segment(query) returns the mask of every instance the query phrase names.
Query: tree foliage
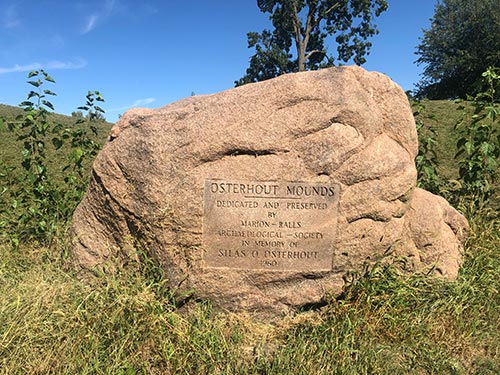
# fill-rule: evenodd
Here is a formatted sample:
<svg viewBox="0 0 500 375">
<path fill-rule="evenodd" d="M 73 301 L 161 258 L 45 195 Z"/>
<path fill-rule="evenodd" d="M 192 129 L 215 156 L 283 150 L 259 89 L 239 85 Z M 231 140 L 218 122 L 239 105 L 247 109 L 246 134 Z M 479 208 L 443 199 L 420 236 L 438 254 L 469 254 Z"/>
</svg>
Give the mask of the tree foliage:
<svg viewBox="0 0 500 375">
<path fill-rule="evenodd" d="M 419 83 L 418 96 L 434 99 L 465 98 L 467 94 L 475 95 L 485 89 L 480 83 L 481 75 L 490 66 L 500 66 L 500 0 L 441 0 L 436 6 L 430 29 L 424 30 L 424 34 L 416 53 L 419 57 L 416 63 L 425 65 L 423 80 Z"/>
<path fill-rule="evenodd" d="M 264 13 L 269 13 L 274 30 L 265 30 L 261 33 L 255 32 L 248 33 L 248 48 L 255 48 L 255 54 L 251 57 L 249 66 L 244 77 L 234 83 L 238 85 L 265 80 L 285 73 L 308 70 L 313 70 L 332 65 L 336 62 L 347 62 L 352 59 L 358 65 L 363 64 L 372 44 L 368 39 L 378 33 L 373 19 L 387 9 L 387 0 L 257 0 L 258 7 Z M 326 41 L 329 36 L 335 37 L 337 55 L 335 56 L 326 50 Z"/>
</svg>

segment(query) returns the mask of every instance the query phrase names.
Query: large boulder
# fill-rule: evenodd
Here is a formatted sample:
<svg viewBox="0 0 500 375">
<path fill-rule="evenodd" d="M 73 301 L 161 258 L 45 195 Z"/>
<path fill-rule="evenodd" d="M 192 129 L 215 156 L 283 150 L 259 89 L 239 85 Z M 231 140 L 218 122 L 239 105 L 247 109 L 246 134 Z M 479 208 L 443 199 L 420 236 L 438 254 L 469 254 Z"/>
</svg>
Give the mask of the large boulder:
<svg viewBox="0 0 500 375">
<path fill-rule="evenodd" d="M 358 67 L 342 67 L 286 75 L 260 83 L 250 84 L 212 95 L 193 96 L 158 109 L 133 109 L 124 114 L 112 129 L 108 141 L 94 162 L 90 184 L 86 195 L 74 214 L 72 229 L 72 254 L 76 267 L 82 270 L 116 265 L 142 252 L 163 266 L 170 287 L 181 297 L 191 290 L 195 298 L 209 299 L 220 309 L 251 312 L 272 316 L 323 301 L 327 294 L 341 293 L 344 275 L 380 261 L 400 261 L 403 257 L 410 271 L 432 271 L 450 279 L 457 276 L 467 221 L 443 199 L 417 188 L 414 160 L 418 147 L 414 120 L 405 92 L 387 77 L 378 73 L 369 73 Z"/>
</svg>

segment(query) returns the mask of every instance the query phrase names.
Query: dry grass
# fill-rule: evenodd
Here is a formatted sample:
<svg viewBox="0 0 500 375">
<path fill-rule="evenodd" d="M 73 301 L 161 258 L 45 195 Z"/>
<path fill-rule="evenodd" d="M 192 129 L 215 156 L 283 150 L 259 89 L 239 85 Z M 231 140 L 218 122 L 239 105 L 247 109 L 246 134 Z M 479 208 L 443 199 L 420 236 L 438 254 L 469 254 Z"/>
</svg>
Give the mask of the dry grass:
<svg viewBox="0 0 500 375">
<path fill-rule="evenodd" d="M 451 283 L 419 276 L 404 278 L 393 268 L 380 266 L 361 276 L 346 288 L 343 299 L 333 299 L 322 310 L 305 312 L 287 318 L 275 325 L 253 321 L 246 315 L 214 313 L 208 302 L 192 302 L 189 311 L 182 313 L 175 308 L 164 280 L 147 263 L 111 276 L 103 276 L 92 283 L 80 281 L 64 266 L 64 243 L 49 248 L 40 248 L 32 244 L 23 244 L 15 249 L 9 241 L 10 232 L 2 233 L 0 241 L 0 374 L 341 374 L 500 374 L 500 223 L 496 212 L 485 208 L 470 218 L 472 231 L 466 247 L 465 261 L 457 281 Z M 454 164 L 446 152 L 454 147 L 450 127 L 449 102 L 438 102 L 427 105 L 435 114 L 427 119 L 440 124 L 442 172 L 453 177 Z M 0 161 L 8 162 L 18 152 L 1 129 Z"/>
<path fill-rule="evenodd" d="M 252 321 L 248 316 L 236 314 L 215 314 L 206 302 L 193 303 L 189 312 L 182 314 L 173 307 L 169 293 L 163 286 L 162 280 L 149 280 L 150 270 L 137 270 L 103 278 L 93 284 L 82 282 L 66 271 L 51 249 L 22 248 L 16 251 L 4 244 L 0 249 L 0 374 L 316 374 L 500 374 L 500 222 L 471 220 L 474 231 L 467 248 L 466 260 L 458 280 L 452 283 L 422 277 L 402 278 L 395 269 L 380 267 L 361 277 L 347 289 L 344 299 L 333 300 L 320 311 L 310 311 L 290 317 L 275 325 Z"/>
</svg>

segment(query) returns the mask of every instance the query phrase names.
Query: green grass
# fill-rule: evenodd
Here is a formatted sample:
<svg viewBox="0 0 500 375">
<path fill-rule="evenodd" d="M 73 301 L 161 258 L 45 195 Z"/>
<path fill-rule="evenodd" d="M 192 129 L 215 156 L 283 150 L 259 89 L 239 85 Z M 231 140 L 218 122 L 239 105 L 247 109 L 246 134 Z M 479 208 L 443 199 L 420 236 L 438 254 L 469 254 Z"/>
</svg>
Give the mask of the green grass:
<svg viewBox="0 0 500 375">
<path fill-rule="evenodd" d="M 12 122 L 17 122 L 16 117 L 24 113 L 22 108 L 0 104 L 0 174 L 1 172 L 2 164 L 16 167 L 13 172 L 14 176 L 21 176 L 21 158 L 22 142 L 18 141 L 16 135 L 8 129 L 7 123 Z M 67 144 L 57 151 L 53 147 L 50 138 L 46 140 L 47 148 L 47 153 L 48 167 L 53 173 L 53 178 L 57 181 L 63 178 L 62 168 L 66 163 L 69 158 L 70 148 Z M 49 122 L 55 124 L 60 124 L 66 128 L 75 127 L 75 119 L 70 116 L 61 115 L 56 113 L 49 114 Z M 103 122 L 98 125 L 98 136 L 94 139 L 103 145 L 113 124 L 107 122 Z M 90 163 L 86 163 L 86 169 L 90 171 Z"/>
<path fill-rule="evenodd" d="M 459 178 L 459 172 L 458 161 L 455 159 L 456 147 L 459 136 L 454 127 L 461 118 L 463 112 L 459 107 L 465 103 L 458 104 L 453 101 L 443 100 L 424 100 L 422 103 L 424 108 L 416 118 L 424 123 L 424 132 L 430 127 L 434 128 L 436 132 L 436 144 L 435 151 L 438 157 L 437 172 L 442 181 L 449 183 L 449 186 L 456 186 L 456 182 Z M 499 177 L 493 185 L 496 190 L 496 195 L 491 198 L 489 202 L 489 208 L 500 213 L 500 171 L 498 171 Z M 455 198 L 449 188 L 444 187 L 442 193 L 449 201 L 457 203 L 458 199 Z"/>
<path fill-rule="evenodd" d="M 173 305 L 169 294 L 160 280 L 153 281 L 147 276 L 151 271 L 137 267 L 114 276 L 103 276 L 92 283 L 80 281 L 64 268 L 52 249 L 25 247 L 16 250 L 4 244 L 0 249 L 0 373 L 7 374 L 96 374 L 164 374 L 390 374 L 500 374 L 500 224 L 491 222 L 473 223 L 474 231 L 468 243 L 465 262 L 457 281 L 452 283 L 417 276 L 409 278 L 402 278 L 395 269 L 380 267 L 363 276 L 347 289 L 343 298 L 331 301 L 323 310 L 298 314 L 276 325 L 255 322 L 244 315 L 225 315 L 213 313 L 208 303 L 192 303 L 187 311 L 178 311 Z"/>
<path fill-rule="evenodd" d="M 65 256 L 69 245 L 65 236 L 48 248 L 27 242 L 15 248 L 8 240 L 8 232 L 0 242 L 0 374 L 306 374 L 500 374 L 500 222 L 495 212 L 487 207 L 470 219 L 471 233 L 466 245 L 465 258 L 458 279 L 452 282 L 420 276 L 402 277 L 395 268 L 380 266 L 368 272 L 346 287 L 344 294 L 319 310 L 301 312 L 274 324 L 255 321 L 243 314 L 219 314 L 213 311 L 208 302 L 192 302 L 178 309 L 161 276 L 152 263 L 135 264 L 112 275 L 104 275 L 94 280 L 81 280 L 74 275 Z M 440 165 L 447 178 L 453 178 L 456 169 L 453 161 L 452 102 L 427 102 L 425 121 L 438 127 Z M 1 130 L 0 160 L 11 163 L 17 156 L 19 145 L 8 131 Z M 53 162 L 61 164 L 64 154 Z M 104 131 L 100 138 L 103 142 L 106 135 Z"/>
<path fill-rule="evenodd" d="M 442 100 L 436 100 L 432 101 L 426 100 L 422 102 L 424 109 L 418 118 L 423 121 L 425 126 L 436 128 L 437 138 L 436 152 L 439 156 L 438 173 L 445 179 L 454 179 L 458 178 L 458 166 L 454 159 L 458 137 L 454 127 L 461 117 L 461 111 L 457 109 L 459 106 L 452 101 Z"/>
</svg>

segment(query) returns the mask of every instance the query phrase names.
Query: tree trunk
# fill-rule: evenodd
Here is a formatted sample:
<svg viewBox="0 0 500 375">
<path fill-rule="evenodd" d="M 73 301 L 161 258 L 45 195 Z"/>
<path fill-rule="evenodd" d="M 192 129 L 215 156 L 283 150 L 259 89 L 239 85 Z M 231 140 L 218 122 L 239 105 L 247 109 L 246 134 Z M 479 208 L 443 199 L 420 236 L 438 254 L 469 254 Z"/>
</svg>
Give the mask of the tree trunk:
<svg viewBox="0 0 500 375">
<path fill-rule="evenodd" d="M 298 71 L 304 71 L 306 70 L 305 65 L 306 61 L 305 50 L 305 46 L 303 42 L 304 41 L 298 41 L 300 42 L 296 43 L 298 59 Z"/>
<path fill-rule="evenodd" d="M 316 7 L 310 5 L 308 12 L 304 34 L 302 36 L 302 25 L 299 17 L 299 13 L 295 3 L 293 9 L 294 17 L 294 21 L 295 41 L 297 53 L 298 71 L 305 71 L 306 69 L 305 65 L 307 60 L 311 54 L 306 55 L 307 47 L 315 18 Z"/>
</svg>

